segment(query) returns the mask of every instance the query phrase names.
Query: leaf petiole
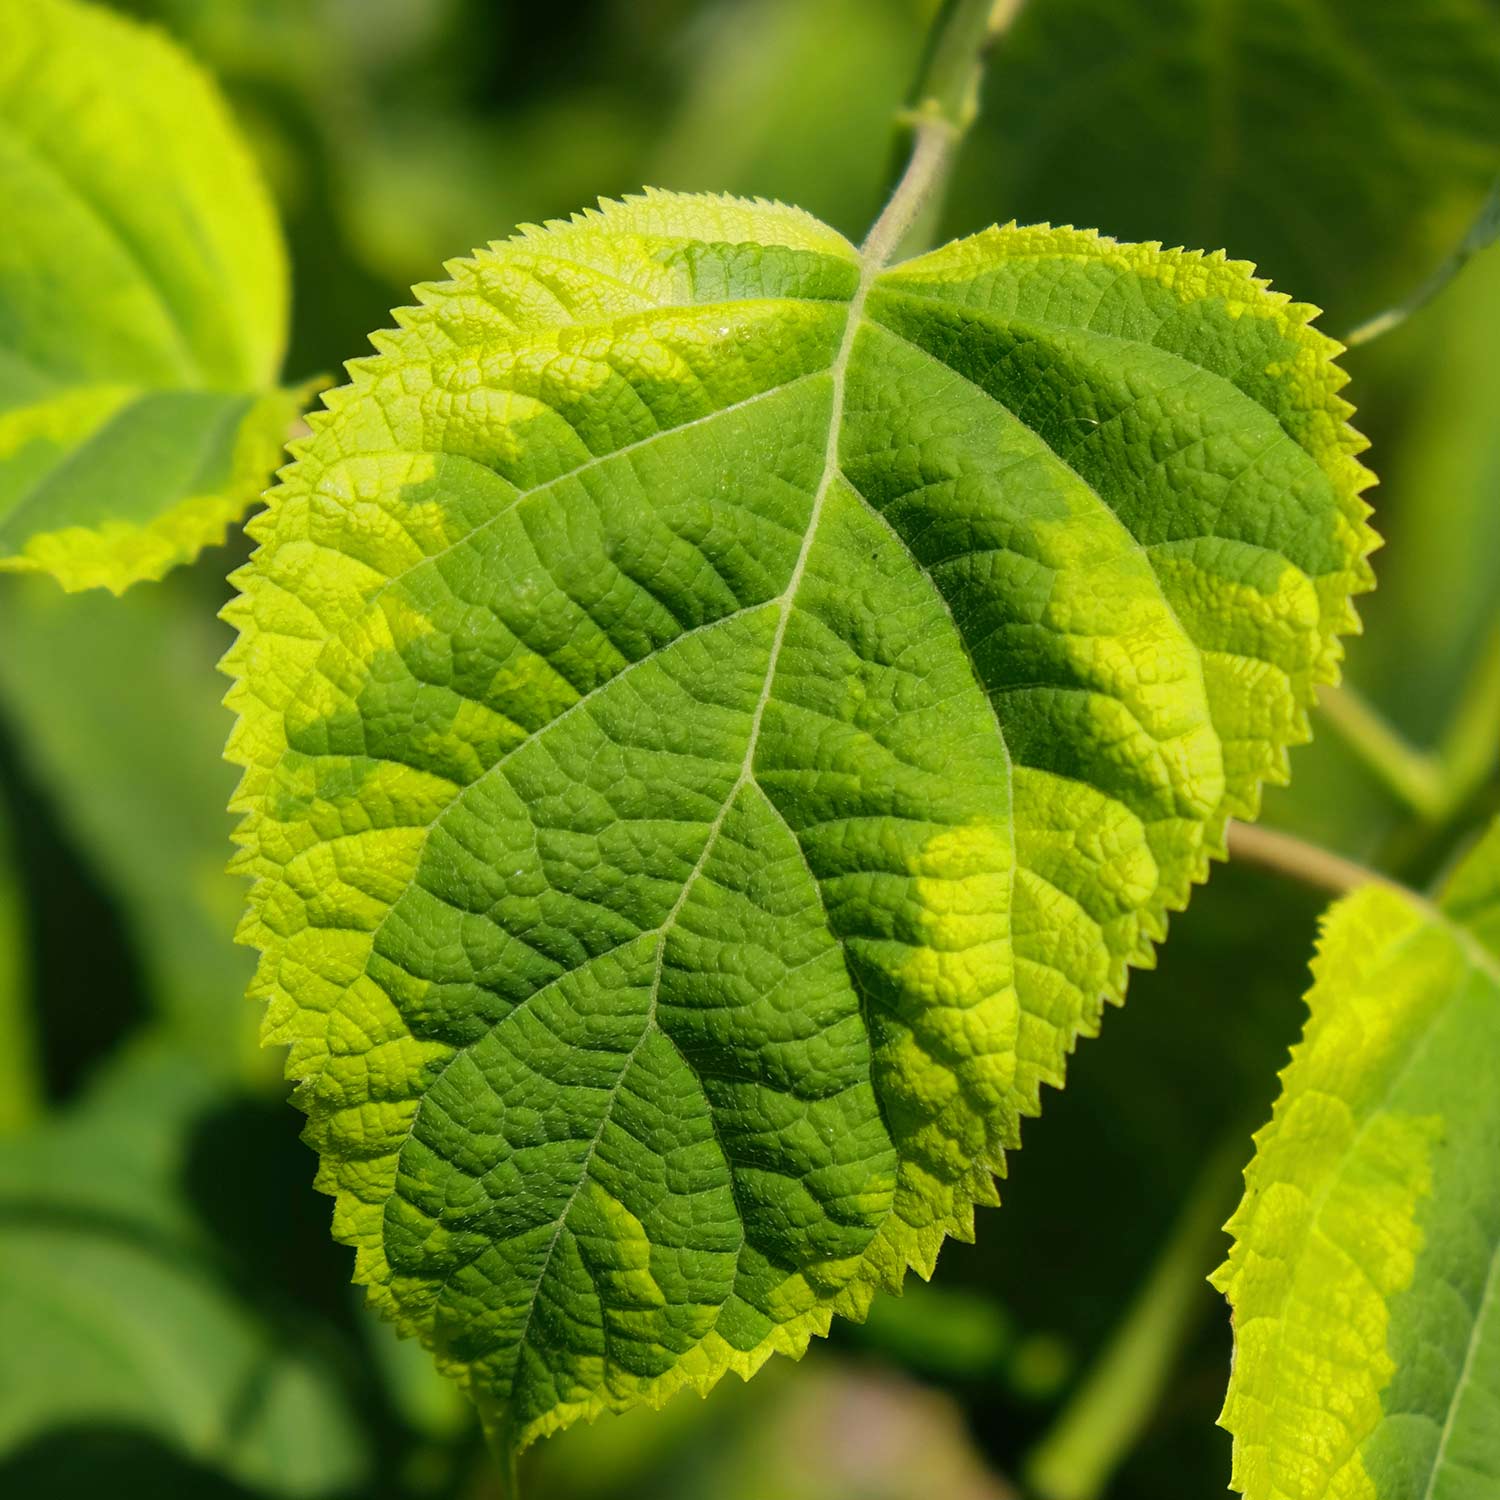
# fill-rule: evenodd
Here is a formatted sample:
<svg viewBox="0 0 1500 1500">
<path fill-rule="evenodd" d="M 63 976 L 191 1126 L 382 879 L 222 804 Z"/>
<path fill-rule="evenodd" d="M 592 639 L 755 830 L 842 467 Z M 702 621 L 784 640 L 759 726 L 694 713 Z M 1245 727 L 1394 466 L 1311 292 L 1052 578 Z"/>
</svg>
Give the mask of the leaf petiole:
<svg viewBox="0 0 1500 1500">
<path fill-rule="evenodd" d="M 520 1478 L 520 1449 L 513 1430 L 508 1422 L 491 1429 L 486 1422 L 485 1444 L 493 1463 L 484 1465 L 480 1482 L 483 1490 L 502 1500 L 523 1500 L 523 1491 Z"/>
<path fill-rule="evenodd" d="M 1500 238 L 1500 177 L 1496 177 L 1463 239 L 1436 270 L 1404 301 L 1369 318 L 1343 336 L 1344 345 L 1351 349 L 1367 344 L 1398 327 L 1444 290 L 1474 256 Z"/>
<path fill-rule="evenodd" d="M 1409 743 L 1351 686 L 1324 689 L 1319 698 L 1319 707 L 1343 740 L 1401 801 L 1428 821 L 1440 820 L 1448 800 L 1440 758 Z"/>
<path fill-rule="evenodd" d="M 1432 752 L 1414 747 L 1350 686 L 1324 690 L 1318 702 L 1332 726 L 1373 772 L 1430 827 L 1441 827 L 1454 817 L 1491 774 L 1500 758 L 1500 628 L 1497 624 L 1464 686 L 1455 713 L 1438 749 Z"/>
<path fill-rule="evenodd" d="M 924 252 L 935 242 L 944 206 L 948 182 L 956 152 L 979 113 L 980 89 L 990 49 L 1016 18 L 1025 0 L 948 0 L 931 28 L 927 51 L 905 106 L 896 113 L 897 136 L 891 197 L 876 226 L 888 219 L 896 202 L 904 197 L 920 163 L 920 192 L 909 192 L 910 211 L 898 234 L 887 241 L 887 259 L 898 252 L 903 258 Z"/>
<path fill-rule="evenodd" d="M 1262 826 L 1232 821 L 1227 836 L 1229 857 L 1291 878 L 1309 886 L 1342 895 L 1369 885 L 1382 885 L 1419 899 L 1398 882 L 1370 868 L 1288 833 Z"/>
<path fill-rule="evenodd" d="M 1446 795 L 1445 816 L 1452 816 L 1478 791 L 1500 763 L 1500 620 L 1493 625 L 1464 685 L 1439 753 Z"/>
</svg>

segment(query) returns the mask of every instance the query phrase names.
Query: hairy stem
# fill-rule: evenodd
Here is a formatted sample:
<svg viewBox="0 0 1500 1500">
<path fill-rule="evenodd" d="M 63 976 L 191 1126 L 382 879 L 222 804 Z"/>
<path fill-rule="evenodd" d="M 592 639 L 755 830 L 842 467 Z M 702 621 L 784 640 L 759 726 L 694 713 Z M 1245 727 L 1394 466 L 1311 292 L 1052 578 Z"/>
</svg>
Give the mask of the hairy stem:
<svg viewBox="0 0 1500 1500">
<path fill-rule="evenodd" d="M 891 203 L 900 198 L 920 159 L 923 165 L 921 194 L 912 194 L 899 232 L 886 241 L 887 257 L 898 253 L 905 258 L 930 248 L 936 237 L 955 153 L 978 115 L 980 88 L 989 50 L 1018 14 L 1023 0 L 947 0 L 931 29 L 927 51 L 905 107 L 898 114 L 897 168 Z M 880 222 L 890 215 L 889 204 Z"/>
<path fill-rule="evenodd" d="M 1222 1226 L 1232 1209 L 1239 1189 L 1235 1170 L 1247 1156 L 1246 1131 L 1236 1130 L 1208 1159 L 1124 1317 L 1055 1423 L 1026 1459 L 1023 1473 L 1029 1491 L 1042 1500 L 1091 1500 L 1103 1493 L 1112 1473 L 1130 1451 L 1158 1406 L 1183 1344 L 1214 1301 L 1203 1280 L 1223 1254 Z"/>
<path fill-rule="evenodd" d="M 881 266 L 889 261 L 940 188 L 950 166 L 956 138 L 946 123 L 936 119 L 921 121 L 914 129 L 912 150 L 906 167 L 880 215 L 871 228 L 861 249 L 866 262 Z"/>
<path fill-rule="evenodd" d="M 1290 834 L 1262 826 L 1233 822 L 1228 829 L 1229 858 L 1266 869 L 1319 889 L 1342 895 L 1371 884 L 1378 884 L 1410 894 L 1399 883 L 1376 871 Z"/>
</svg>

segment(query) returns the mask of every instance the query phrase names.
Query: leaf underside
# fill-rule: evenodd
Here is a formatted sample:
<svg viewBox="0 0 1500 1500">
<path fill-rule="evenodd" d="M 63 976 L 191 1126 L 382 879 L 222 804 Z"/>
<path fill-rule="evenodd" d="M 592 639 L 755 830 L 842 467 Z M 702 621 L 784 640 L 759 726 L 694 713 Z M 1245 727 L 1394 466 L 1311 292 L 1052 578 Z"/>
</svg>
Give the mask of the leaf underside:
<svg viewBox="0 0 1500 1500">
<path fill-rule="evenodd" d="M 47 572 L 70 590 L 103 586 L 116 592 L 192 558 L 245 512 L 274 471 L 290 424 L 308 394 L 275 388 L 288 315 L 287 271 L 270 199 L 215 87 L 165 38 L 97 7 L 70 0 L 10 0 L 0 8 L 0 199 L 6 206 L 6 234 L 0 248 L 0 571 Z"/>
<path fill-rule="evenodd" d="M 375 1302 L 471 1389 L 492 1425 L 520 1444 L 578 1418 L 752 1370 L 932 1265 L 945 1235 L 965 1236 L 1038 1097 L 1202 876 L 1230 815 L 1253 816 L 1261 781 L 1281 778 L 1316 683 L 1332 679 L 1372 543 L 1333 345 L 1240 264 L 1061 228 L 1000 228 L 885 270 L 815 220 L 778 204 L 651 193 L 514 238 L 451 266 L 327 401 L 253 533 L 260 545 L 231 607 L 239 830 L 269 1041 L 286 1043 L 336 1223 Z"/>
<path fill-rule="evenodd" d="M 1234 1308 L 1237 1353 L 1222 1422 L 1235 1436 L 1234 1485 L 1251 1500 L 1481 1500 L 1500 1491 L 1500 827 L 1498 822 L 1458 869 L 1438 907 L 1384 888 L 1371 887 L 1334 905 L 1326 919 L 1303 1038 L 1294 1051 L 1271 1122 L 1258 1134 L 1244 1201 L 1228 1227 L 1236 1243 L 1214 1280 Z"/>
</svg>

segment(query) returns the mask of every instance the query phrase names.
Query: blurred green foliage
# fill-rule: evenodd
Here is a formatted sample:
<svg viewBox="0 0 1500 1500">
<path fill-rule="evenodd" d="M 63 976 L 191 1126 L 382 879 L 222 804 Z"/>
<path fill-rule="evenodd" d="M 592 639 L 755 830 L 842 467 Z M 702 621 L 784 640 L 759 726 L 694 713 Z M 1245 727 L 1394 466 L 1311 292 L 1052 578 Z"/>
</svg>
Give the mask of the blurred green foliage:
<svg viewBox="0 0 1500 1500">
<path fill-rule="evenodd" d="M 367 1463 L 347 1394 L 338 1387 L 327 1348 L 261 1266 L 228 1264 L 223 1215 L 244 1219 L 243 1183 L 218 1171 L 217 1152 L 241 1127 L 240 1106 L 221 1099 L 201 1070 L 170 1054 L 132 1052 L 70 1112 L 0 1151 L 0 1311 L 10 1338 L 29 1351 L 25 1367 L 9 1362 L 0 1378 L 0 1449 L 54 1444 L 73 1426 L 127 1431 L 142 1445 L 153 1438 L 179 1458 L 185 1473 L 196 1463 L 274 1494 L 324 1493 L 352 1488 L 366 1478 Z M 254 1290 L 237 1283 L 253 1276 Z"/>
<path fill-rule="evenodd" d="M 998 191 L 1008 216 L 1086 223 L 1118 237 L 1230 250 L 1299 298 L 1324 308 L 1336 334 L 1407 294 L 1461 236 L 1494 172 L 1500 144 L 1500 9 L 1490 0 L 1282 0 L 1225 6 L 1221 0 L 1043 0 L 1026 8 L 990 72 L 982 143 L 965 159 L 967 192 Z"/>
<path fill-rule="evenodd" d="M 24 924 L 24 900 L 12 843 L 9 810 L 0 799 L 0 1139 L 20 1131 L 31 1122 L 41 1102 L 40 1069 L 32 1023 L 28 945 Z"/>
<path fill-rule="evenodd" d="M 116 601 L 5 582 L 0 601 L 0 800 L 10 810 L 0 855 L 0 1327 L 0 1494 L 239 1496 L 485 1496 L 487 1470 L 466 1412 L 419 1352 L 372 1326 L 353 1293 L 271 1061 L 254 1061 L 246 956 L 228 941 L 242 894 L 228 877 L 217 622 L 238 542 L 165 583 Z M 336 369 L 443 260 L 512 229 L 648 183 L 788 198 L 858 236 L 877 208 L 898 107 L 935 6 L 925 0 L 583 0 L 544 8 L 510 0 L 119 0 L 170 31 L 222 78 L 279 197 L 295 264 L 292 377 Z M 1249 871 L 1227 869 L 1176 920 L 1158 972 L 1141 976 L 1027 1134 L 999 1213 L 980 1215 L 977 1244 L 947 1249 L 936 1280 L 816 1349 L 804 1367 L 565 1435 L 534 1460 L 539 1490 L 554 1500 L 721 1495 L 1000 1497 L 1122 1316 L 1206 1159 L 1265 1115 L 1293 1036 L 1319 899 Z M 1328 312 L 1335 333 L 1407 294 L 1455 243 L 1500 164 L 1500 0 L 1287 0 L 1246 8 L 1193 0 L 1032 0 L 991 66 L 986 112 L 947 205 L 953 232 L 1012 217 L 1088 224 L 1118 235 L 1229 249 Z M 1409 324 L 1349 358 L 1362 427 L 1375 440 L 1377 522 L 1389 539 L 1351 678 L 1420 745 L 1439 742 L 1468 683 L 1500 652 L 1500 256 L 1490 251 Z M 1329 731 L 1293 757 L 1295 785 L 1267 797 L 1270 820 L 1360 858 L 1408 859 L 1421 875 L 1448 856 L 1459 828 L 1425 826 Z M 1118 1500 L 1221 1490 L 1229 1440 L 1213 1426 L 1230 1353 L 1223 1307 L 1208 1289 L 1153 1421 L 1107 1491 Z M 1493 762 L 1477 803 L 1497 800 Z"/>
<path fill-rule="evenodd" d="M 0 713 L 26 728 L 18 743 L 34 783 L 119 897 L 151 1006 L 178 1045 L 190 1050 L 205 1071 L 275 1077 L 255 1041 L 255 1017 L 249 1006 L 228 1007 L 223 997 L 243 992 L 253 970 L 252 957 L 231 942 L 243 894 L 225 870 L 224 851 L 231 820 L 224 810 L 236 777 L 222 759 L 224 728 L 215 663 L 229 638 L 203 594 L 175 578 L 155 589 L 136 588 L 117 600 L 99 591 L 66 596 L 47 580 L 27 580 L 0 595 L 0 632 L 10 639 L 45 643 L 45 649 L 7 653 L 0 660 Z"/>
<path fill-rule="evenodd" d="M 1367 352 L 1370 379 L 1391 390 L 1401 435 L 1382 466 L 1383 499 L 1389 507 L 1380 594 L 1367 603 L 1368 642 L 1352 665 L 1352 677 L 1380 700 L 1393 719 L 1418 742 L 1429 742 L 1462 685 L 1497 646 L 1496 578 L 1483 562 L 1500 557 L 1500 361 L 1496 356 L 1500 314 L 1500 253 L 1479 258 L 1441 299 Z M 1441 609 L 1433 607 L 1433 582 L 1445 579 Z"/>
</svg>

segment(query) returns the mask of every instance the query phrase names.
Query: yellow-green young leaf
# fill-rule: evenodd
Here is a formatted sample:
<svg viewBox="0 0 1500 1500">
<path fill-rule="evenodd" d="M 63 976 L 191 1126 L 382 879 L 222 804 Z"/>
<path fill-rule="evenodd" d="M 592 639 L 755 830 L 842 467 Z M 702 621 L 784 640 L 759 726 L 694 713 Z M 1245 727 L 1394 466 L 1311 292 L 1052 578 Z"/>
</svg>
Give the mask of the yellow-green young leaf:
<svg viewBox="0 0 1500 1500">
<path fill-rule="evenodd" d="M 1205 871 L 1229 815 L 1253 816 L 1261 779 L 1278 777 L 1367 577 L 1362 471 L 1327 340 L 1239 263 L 1049 228 L 1000 228 L 888 269 L 812 218 L 778 204 L 651 193 L 516 237 L 451 268 L 332 395 L 254 532 L 260 546 L 231 609 L 243 854 L 269 1039 L 286 1042 L 337 1223 L 378 1306 L 425 1340 L 520 1443 L 589 1413 L 750 1372 L 934 1261 L 945 1235 L 965 1235 L 1038 1096 Z"/>
<path fill-rule="evenodd" d="M 219 539 L 262 490 L 305 394 L 276 389 L 288 316 L 285 256 L 267 193 L 219 95 L 192 63 L 158 34 L 80 0 L 7 0 L 0 8 L 0 412 L 0 571 L 45 571 L 69 589 L 103 586 L 117 592 L 136 580 L 156 578 Z"/>
<path fill-rule="evenodd" d="M 1272 1120 L 1257 1136 L 1243 1203 L 1228 1227 L 1235 1240 L 1229 1259 L 1214 1278 L 1233 1308 L 1237 1352 L 1222 1422 L 1234 1435 L 1234 1486 L 1251 1500 L 1473 1500 L 1500 1494 L 1500 828 L 1498 822 L 1460 867 L 1437 906 L 1383 887 L 1367 888 L 1330 909 L 1314 970 L 1307 1027 L 1286 1071 Z"/>
</svg>

